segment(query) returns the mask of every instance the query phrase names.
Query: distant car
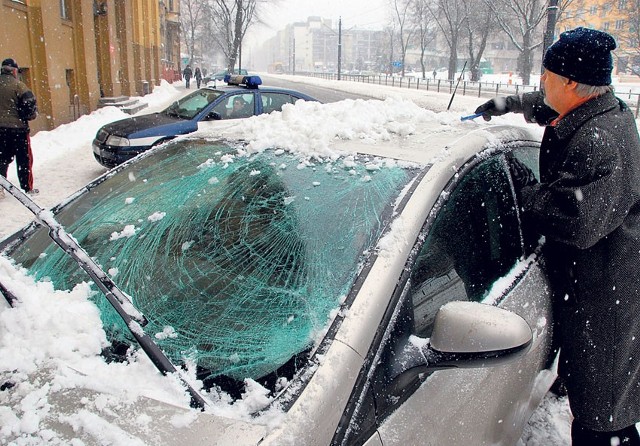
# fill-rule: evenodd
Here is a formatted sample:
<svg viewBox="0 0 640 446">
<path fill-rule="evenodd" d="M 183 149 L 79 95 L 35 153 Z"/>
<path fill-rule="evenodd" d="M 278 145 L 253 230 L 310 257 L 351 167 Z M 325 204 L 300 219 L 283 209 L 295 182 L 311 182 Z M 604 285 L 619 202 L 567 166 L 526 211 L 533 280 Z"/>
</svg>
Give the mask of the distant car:
<svg viewBox="0 0 640 446">
<path fill-rule="evenodd" d="M 196 131 L 200 121 L 246 118 L 265 113 L 282 110 L 282 105 L 300 100 L 317 101 L 310 96 L 294 90 L 266 87 L 259 87 L 261 80 L 258 76 L 238 76 L 227 76 L 228 85 L 202 88 L 180 99 L 161 112 L 131 117 L 108 124 L 99 129 L 92 145 L 95 159 L 103 166 L 111 168 L 128 160 L 158 144 L 168 141 L 176 136 Z M 241 103 L 245 104 L 240 108 L 234 108 L 234 104 Z"/>
<path fill-rule="evenodd" d="M 203 78 L 203 82 L 206 83 L 214 80 L 219 81 L 223 81 L 226 76 L 231 75 L 231 76 L 236 75 L 249 75 L 246 69 L 240 69 L 233 72 L 229 72 L 229 70 L 223 70 L 216 72 L 211 75 L 207 77 Z"/>
<path fill-rule="evenodd" d="M 198 365 L 197 377 L 218 401 L 238 401 L 247 387 L 258 382 L 272 398 L 249 398 L 253 414 L 233 419 L 231 403 L 220 411 L 195 412 L 148 398 L 89 416 L 87 401 L 107 402 L 98 389 L 69 389 L 48 397 L 39 424 L 60 442 L 98 443 L 91 430 L 73 424 L 79 418 L 118 425 L 117 438 L 135 439 L 139 444 L 286 445 L 475 445 L 516 444 L 528 419 L 556 376 L 548 370 L 551 334 L 550 291 L 535 237 L 522 230 L 518 213 L 519 205 L 507 161 L 514 156 L 536 170 L 540 139 L 522 127 L 484 127 L 478 131 L 448 130 L 437 122 L 418 138 L 405 137 L 375 144 L 365 141 L 345 141 L 345 155 L 302 163 L 299 155 L 282 150 L 248 151 L 242 145 L 204 139 L 181 139 L 157 148 L 101 177 L 53 212 L 98 264 L 117 272 L 117 280 L 148 320 L 145 331 L 156 334 L 157 342 L 177 364 L 187 360 Z M 35 275 L 65 290 L 89 278 L 49 240 L 46 229 L 33 224 L 4 242 L 4 252 Z M 125 329 L 101 296 L 94 297 L 114 347 L 131 344 Z M 32 381 L 55 392 L 40 372 Z M 8 385 L 4 400 L 21 404 Z"/>
</svg>

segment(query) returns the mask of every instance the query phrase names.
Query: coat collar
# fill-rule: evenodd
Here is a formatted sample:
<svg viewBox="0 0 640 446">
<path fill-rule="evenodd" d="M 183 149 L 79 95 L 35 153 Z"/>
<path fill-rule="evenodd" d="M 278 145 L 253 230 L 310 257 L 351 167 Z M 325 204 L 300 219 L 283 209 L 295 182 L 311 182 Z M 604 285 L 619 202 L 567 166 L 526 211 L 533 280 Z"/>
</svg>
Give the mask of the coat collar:
<svg viewBox="0 0 640 446">
<path fill-rule="evenodd" d="M 595 116 L 599 115 L 614 109 L 621 107 L 620 102 L 611 91 L 602 95 L 592 99 L 579 106 L 570 112 L 555 125 L 556 134 L 560 139 L 564 139 L 575 133 L 576 130 L 587 121 Z"/>
</svg>

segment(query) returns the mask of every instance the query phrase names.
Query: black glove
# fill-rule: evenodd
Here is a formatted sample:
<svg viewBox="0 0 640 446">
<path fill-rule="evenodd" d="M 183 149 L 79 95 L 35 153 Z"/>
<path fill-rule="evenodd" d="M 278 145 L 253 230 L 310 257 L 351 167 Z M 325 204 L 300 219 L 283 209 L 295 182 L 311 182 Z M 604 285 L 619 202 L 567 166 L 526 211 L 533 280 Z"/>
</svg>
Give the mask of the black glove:
<svg viewBox="0 0 640 446">
<path fill-rule="evenodd" d="M 517 94 L 505 97 L 499 97 L 492 99 L 481 105 L 475 110 L 476 114 L 482 113 L 482 116 L 485 121 L 490 121 L 492 116 L 500 116 L 510 112 L 522 112 L 522 107 L 520 98 Z"/>
<path fill-rule="evenodd" d="M 537 180 L 533 172 L 523 162 L 513 156 L 508 158 L 509 167 L 512 177 L 513 182 L 516 189 L 518 191 L 524 187 L 536 184 Z"/>
</svg>

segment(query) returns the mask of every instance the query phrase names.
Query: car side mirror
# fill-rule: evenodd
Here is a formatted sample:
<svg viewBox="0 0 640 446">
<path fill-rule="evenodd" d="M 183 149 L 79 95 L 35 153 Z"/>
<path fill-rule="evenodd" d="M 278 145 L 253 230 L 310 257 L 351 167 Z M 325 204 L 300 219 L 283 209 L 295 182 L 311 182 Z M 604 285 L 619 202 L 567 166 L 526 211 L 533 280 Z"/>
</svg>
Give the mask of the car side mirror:
<svg viewBox="0 0 640 446">
<path fill-rule="evenodd" d="M 432 334 L 429 339 L 410 336 L 398 350 L 390 375 L 391 380 L 406 374 L 416 376 L 429 371 L 452 368 L 469 368 L 497 366 L 516 359 L 526 353 L 530 348 L 533 337 L 531 329 L 525 320 L 515 313 L 490 305 L 473 302 L 456 301 L 448 303 L 440 308 L 435 318 Z M 403 380 L 412 377 L 403 376 Z"/>
</svg>

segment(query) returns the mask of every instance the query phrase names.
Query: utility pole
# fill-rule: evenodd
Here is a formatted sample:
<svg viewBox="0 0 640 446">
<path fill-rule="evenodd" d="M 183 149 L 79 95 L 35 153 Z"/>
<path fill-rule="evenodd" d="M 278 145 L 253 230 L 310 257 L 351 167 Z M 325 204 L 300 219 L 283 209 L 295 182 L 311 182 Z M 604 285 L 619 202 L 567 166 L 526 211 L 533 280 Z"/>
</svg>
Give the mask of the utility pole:
<svg viewBox="0 0 640 446">
<path fill-rule="evenodd" d="M 342 35 L 342 26 L 341 17 L 339 18 L 338 31 L 338 64 L 337 79 L 341 81 L 341 56 L 342 38 L 341 33 Z"/>
<path fill-rule="evenodd" d="M 549 0 L 549 5 L 547 9 L 547 24 L 545 33 L 543 41 L 543 59 L 545 53 L 549 46 L 551 46 L 554 40 L 555 36 L 555 29 L 557 18 L 558 6 L 558 0 Z M 541 67 L 541 75 L 544 71 L 544 67 Z"/>
</svg>

